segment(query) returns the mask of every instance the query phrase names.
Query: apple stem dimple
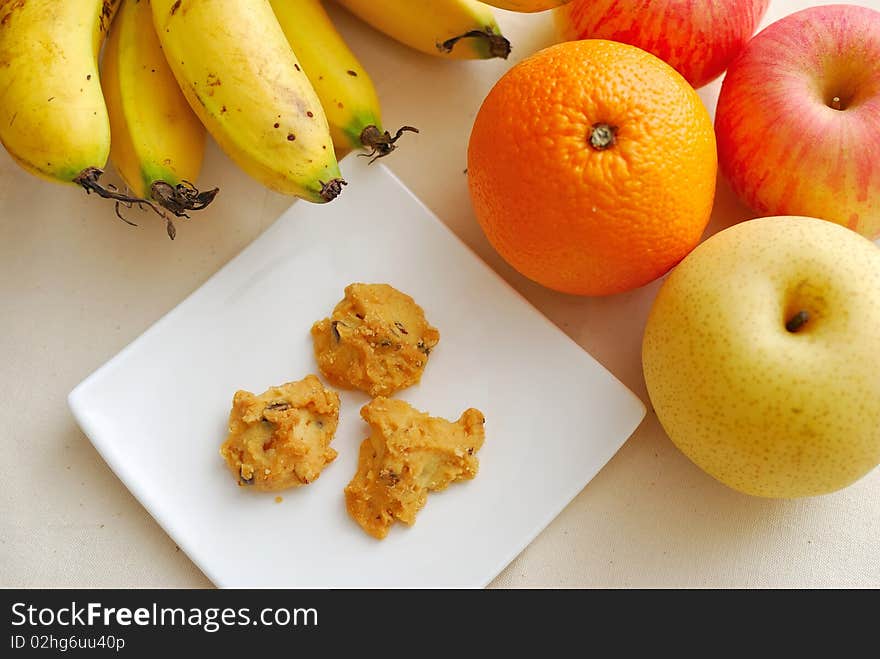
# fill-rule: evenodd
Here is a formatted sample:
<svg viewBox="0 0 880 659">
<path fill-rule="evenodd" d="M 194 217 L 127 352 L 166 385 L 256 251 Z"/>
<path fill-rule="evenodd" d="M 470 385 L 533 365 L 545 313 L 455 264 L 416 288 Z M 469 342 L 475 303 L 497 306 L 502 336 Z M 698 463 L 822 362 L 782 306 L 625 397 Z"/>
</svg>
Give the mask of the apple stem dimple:
<svg viewBox="0 0 880 659">
<path fill-rule="evenodd" d="M 831 105 L 832 108 L 836 110 L 841 110 L 842 108 L 841 103 L 841 99 L 839 96 L 835 96 L 832 100 Z"/>
<path fill-rule="evenodd" d="M 589 140 L 590 145 L 597 151 L 601 151 L 611 148 L 616 142 L 616 135 L 619 128 L 602 122 L 593 124 Z"/>
<path fill-rule="evenodd" d="M 805 326 L 809 320 L 809 313 L 805 310 L 800 310 L 786 322 L 785 327 L 788 332 L 795 333 L 797 332 Z"/>
</svg>

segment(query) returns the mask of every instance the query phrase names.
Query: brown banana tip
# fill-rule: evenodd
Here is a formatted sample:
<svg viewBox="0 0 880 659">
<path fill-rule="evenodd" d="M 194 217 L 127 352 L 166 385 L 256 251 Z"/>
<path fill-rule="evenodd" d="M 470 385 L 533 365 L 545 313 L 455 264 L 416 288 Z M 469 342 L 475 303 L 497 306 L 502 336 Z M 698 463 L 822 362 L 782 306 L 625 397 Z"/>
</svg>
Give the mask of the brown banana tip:
<svg viewBox="0 0 880 659">
<path fill-rule="evenodd" d="M 389 131 L 381 131 L 374 125 L 369 125 L 363 129 L 360 137 L 360 141 L 365 148 L 370 149 L 368 153 L 358 154 L 361 156 L 370 158 L 370 163 L 391 153 L 396 147 L 396 143 L 400 138 L 404 132 L 420 133 L 417 128 L 409 126 L 403 126 L 392 136 Z"/>
<path fill-rule="evenodd" d="M 511 51 L 511 45 L 508 39 L 499 34 L 489 33 L 487 37 L 489 48 L 489 52 L 491 56 L 496 58 L 507 59 Z"/>
<path fill-rule="evenodd" d="M 482 30 L 472 30 L 437 44 L 437 47 L 440 52 L 446 54 L 450 53 L 455 45 L 459 41 L 466 38 L 472 38 L 485 39 L 487 44 L 490 57 L 495 57 L 507 59 L 511 51 L 511 46 L 510 41 L 500 34 L 496 33 L 492 28 L 488 27 Z"/>
<path fill-rule="evenodd" d="M 185 180 L 175 186 L 163 181 L 155 181 L 151 187 L 151 198 L 163 207 L 178 217 L 189 217 L 186 212 L 202 210 L 210 204 L 219 192 L 219 187 L 202 192 L 198 190 L 191 182 Z"/>
<path fill-rule="evenodd" d="M 343 186 L 348 184 L 343 178 L 335 178 L 327 182 L 318 181 L 321 186 L 321 189 L 319 193 L 320 197 L 326 202 L 329 202 L 335 199 L 341 192 Z"/>
</svg>

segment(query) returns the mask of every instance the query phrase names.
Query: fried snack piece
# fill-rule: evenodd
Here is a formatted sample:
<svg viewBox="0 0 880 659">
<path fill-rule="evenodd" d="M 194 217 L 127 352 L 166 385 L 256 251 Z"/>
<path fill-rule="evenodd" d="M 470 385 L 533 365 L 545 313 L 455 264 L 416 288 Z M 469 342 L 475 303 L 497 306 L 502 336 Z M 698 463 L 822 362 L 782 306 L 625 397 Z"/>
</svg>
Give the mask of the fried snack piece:
<svg viewBox="0 0 880 659">
<path fill-rule="evenodd" d="M 331 316 L 314 324 L 311 330 L 317 362 L 321 371 L 332 384 L 342 387 L 359 389 L 373 396 L 388 396 L 399 390 L 417 383 L 420 379 L 430 353 L 439 341 L 439 332 L 427 322 L 422 308 L 409 296 L 386 284 L 370 284 L 354 283 L 345 288 L 345 298 L 337 304 Z"/>
<path fill-rule="evenodd" d="M 404 401 L 379 397 L 361 409 L 361 416 L 371 427 L 371 434 L 360 446 L 358 470 L 345 490 L 347 511 L 367 533 L 378 539 L 384 539 L 395 519 L 412 526 L 419 510 L 425 505 L 429 491 L 444 490 L 451 482 L 474 478 L 480 465 L 476 456 L 484 441 L 484 416 L 478 409 L 470 408 L 454 423 L 416 410 Z"/>
<path fill-rule="evenodd" d="M 236 391 L 229 419 L 229 435 L 219 450 L 240 486 L 250 486 L 257 490 L 270 491 L 306 485 L 318 478 L 323 468 L 337 457 L 337 452 L 329 446 L 337 427 L 339 412 L 339 397 L 334 391 L 325 388 L 315 375 L 309 375 L 302 380 L 272 387 L 259 396 L 246 391 Z"/>
</svg>

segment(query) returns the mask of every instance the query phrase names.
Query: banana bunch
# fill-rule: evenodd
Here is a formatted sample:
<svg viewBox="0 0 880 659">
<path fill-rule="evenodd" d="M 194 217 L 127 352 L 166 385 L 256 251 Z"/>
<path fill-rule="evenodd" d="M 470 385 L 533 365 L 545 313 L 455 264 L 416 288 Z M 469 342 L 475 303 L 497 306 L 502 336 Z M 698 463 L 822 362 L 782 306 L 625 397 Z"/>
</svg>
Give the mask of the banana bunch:
<svg viewBox="0 0 880 659">
<path fill-rule="evenodd" d="M 208 133 L 243 170 L 273 190 L 318 203 L 334 200 L 344 185 L 336 155 L 358 148 L 374 159 L 390 154 L 403 133 L 418 130 L 405 125 L 393 133 L 383 127 L 379 99 L 370 77 L 335 28 L 319 0 L 33 0 L 0 0 L 0 140 L 17 163 L 33 174 L 52 181 L 77 184 L 89 192 L 114 200 L 119 205 L 149 207 L 165 219 L 170 237 L 175 237 L 172 219 L 206 207 L 219 191 L 198 191 L 193 182 L 198 179 Z M 336 0 L 378 30 L 419 51 L 455 59 L 506 57 L 511 50 L 488 5 L 472 0 Z M 562 4 L 566 0 L 491 0 L 490 4 L 518 11 L 537 11 Z M 123 191 L 99 181 L 110 158 L 128 189 Z"/>
</svg>

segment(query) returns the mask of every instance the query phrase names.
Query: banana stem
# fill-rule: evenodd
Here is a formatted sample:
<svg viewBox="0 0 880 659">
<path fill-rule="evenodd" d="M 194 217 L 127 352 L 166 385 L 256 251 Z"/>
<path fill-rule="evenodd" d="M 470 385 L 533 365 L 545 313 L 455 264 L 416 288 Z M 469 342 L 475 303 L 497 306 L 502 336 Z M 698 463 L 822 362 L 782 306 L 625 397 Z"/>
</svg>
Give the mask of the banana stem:
<svg viewBox="0 0 880 659">
<path fill-rule="evenodd" d="M 403 126 L 397 130 L 393 138 L 388 130 L 382 132 L 374 125 L 368 125 L 362 131 L 360 137 L 360 141 L 365 148 L 370 149 L 370 153 L 358 154 L 362 156 L 371 158 L 370 163 L 389 154 L 396 148 L 395 144 L 404 132 L 420 133 L 417 128 L 409 126 Z"/>
<path fill-rule="evenodd" d="M 506 60 L 509 55 L 511 50 L 511 45 L 508 39 L 499 34 L 497 34 L 490 28 L 486 28 L 482 30 L 472 30 L 437 44 L 438 50 L 442 53 L 450 53 L 457 42 L 466 38 L 472 38 L 485 39 L 487 44 L 490 57 L 498 57 Z"/>
</svg>

